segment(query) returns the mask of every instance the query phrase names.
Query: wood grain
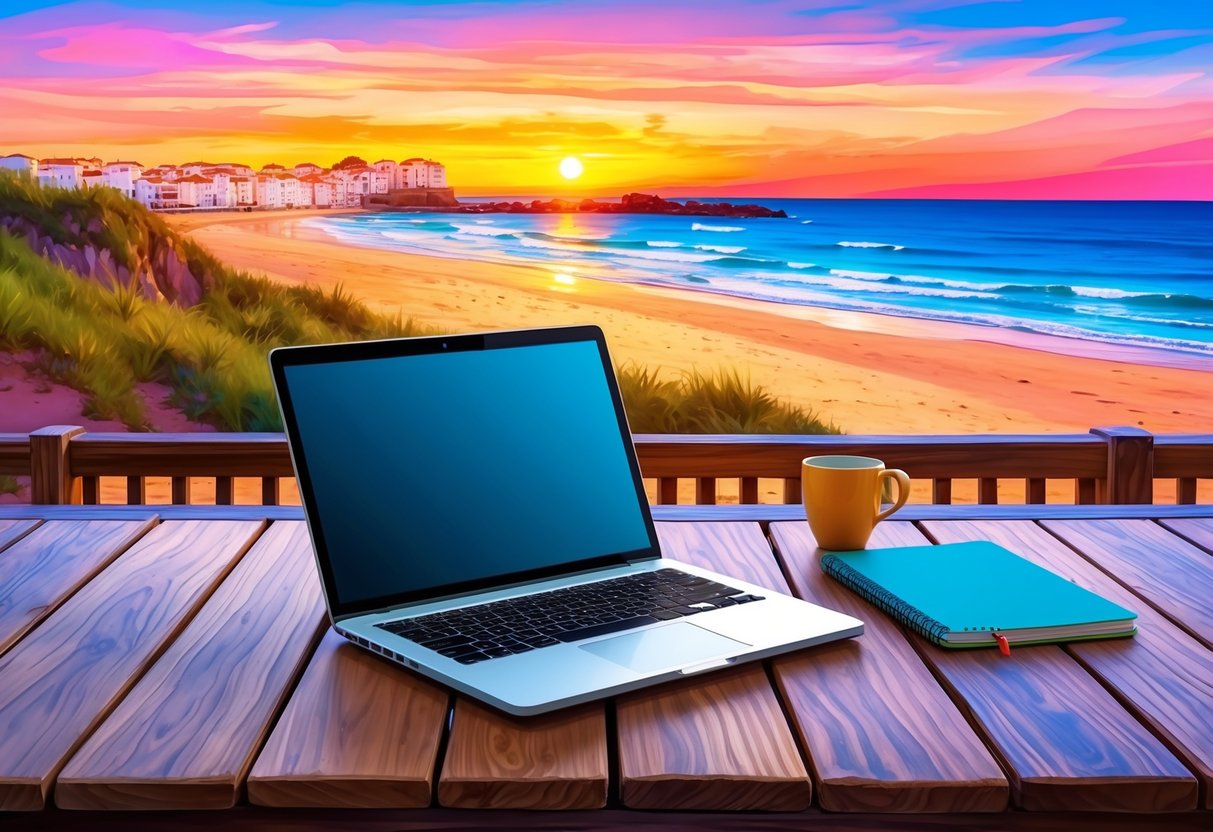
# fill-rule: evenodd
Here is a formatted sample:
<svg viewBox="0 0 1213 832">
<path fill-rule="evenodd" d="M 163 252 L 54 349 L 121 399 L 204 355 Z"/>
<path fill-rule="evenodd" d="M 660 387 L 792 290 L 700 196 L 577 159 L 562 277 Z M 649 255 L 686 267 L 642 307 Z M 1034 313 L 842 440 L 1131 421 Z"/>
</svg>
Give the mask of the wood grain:
<svg viewBox="0 0 1213 832">
<path fill-rule="evenodd" d="M 35 529 L 42 522 L 37 519 L 5 519 L 0 521 L 0 557 L 5 548 Z"/>
<path fill-rule="evenodd" d="M 621 800 L 631 808 L 797 811 L 809 807 L 812 786 L 790 729 L 761 664 L 753 664 L 725 673 L 619 696 L 616 705 Z M 786 584 L 757 525 L 712 523 L 662 524 L 657 527 L 663 555 L 786 592 Z"/>
<path fill-rule="evenodd" d="M 0 656 L 26 633 L 52 612 L 84 583 L 155 525 L 154 520 L 102 521 L 57 521 L 47 522 L 13 545 L 0 556 Z"/>
<path fill-rule="evenodd" d="M 249 801 L 257 805 L 289 807 L 412 808 L 430 805 L 433 774 L 450 702 L 449 694 L 437 685 L 354 646 L 331 629 L 324 636 L 308 668 L 253 767 L 247 781 Z"/>
<path fill-rule="evenodd" d="M 63 769 L 57 781 L 56 804 L 64 808 L 224 808 L 234 806 L 255 753 L 267 734 L 272 719 L 306 661 L 326 616 L 306 526 L 298 522 L 275 523 L 233 570 L 184 631 Z"/>
<path fill-rule="evenodd" d="M 1213 648 L 1213 559 L 1204 551 L 1148 520 L 1113 520 L 1094 521 L 1043 521 L 1043 526 L 1082 553 L 1087 558 L 1207 645 Z"/>
<path fill-rule="evenodd" d="M 630 808 L 660 809 L 801 811 L 810 807 L 811 783 L 772 688 L 760 663 L 714 674 L 706 678 L 666 684 L 646 692 L 620 697 L 617 703 L 621 801 Z"/>
<path fill-rule="evenodd" d="M 264 526 L 259 522 L 187 521 L 160 524 L 68 600 L 35 631 L 0 660 L 0 810 L 29 810 L 43 808 L 53 777 L 70 754 L 115 705 L 168 641 L 174 638 Z"/>
<path fill-rule="evenodd" d="M 1160 521 L 1162 526 L 1182 536 L 1209 553 L 1213 553 L 1213 519 L 1178 519 Z M 1213 514 L 1213 507 L 1209 510 Z"/>
<path fill-rule="evenodd" d="M 798 597 L 856 616 L 865 622 L 864 635 L 775 661 L 783 694 L 810 755 L 821 807 L 831 811 L 862 812 L 993 812 L 1007 808 L 1010 788 L 997 762 L 891 620 L 821 572 L 817 562 L 820 554 L 806 522 L 772 524 L 771 534 Z"/>
<path fill-rule="evenodd" d="M 461 696 L 456 702 L 438 788 L 439 803 L 447 807 L 510 809 L 592 809 L 606 806 L 608 783 L 605 712 L 602 705 L 595 703 L 527 718 L 517 718 L 494 711 Z"/>
<path fill-rule="evenodd" d="M 931 536 L 942 542 L 989 539 L 1064 577 L 1138 613 L 1138 634 L 1132 638 L 1092 642 L 1072 642 L 1066 648 L 1080 663 L 1104 682 L 1124 705 L 1146 723 L 1200 779 L 1204 808 L 1213 808 L 1213 685 L 1213 653 L 1110 577 L 1086 561 L 1034 523 L 1026 521 L 1000 522 L 933 522 L 925 525 Z"/>
<path fill-rule="evenodd" d="M 1196 808 L 1197 781 L 1166 747 L 1118 704 L 1111 694 L 1060 648 L 1048 645 L 1015 648 L 1009 658 L 992 649 L 952 650 L 938 647 L 911 633 L 909 638 L 981 732 L 1007 769 L 1015 804 L 1032 811 L 1081 811 L 1168 812 Z M 927 539 L 908 523 L 886 522 L 876 527 L 870 547 L 923 545 Z"/>
</svg>

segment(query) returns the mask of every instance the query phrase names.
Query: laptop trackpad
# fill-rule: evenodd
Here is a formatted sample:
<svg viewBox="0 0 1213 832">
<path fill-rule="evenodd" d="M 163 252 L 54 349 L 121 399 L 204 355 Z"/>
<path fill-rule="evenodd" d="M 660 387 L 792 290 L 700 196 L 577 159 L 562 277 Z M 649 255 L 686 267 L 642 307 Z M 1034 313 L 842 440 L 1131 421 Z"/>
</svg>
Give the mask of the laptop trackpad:
<svg viewBox="0 0 1213 832">
<path fill-rule="evenodd" d="M 583 650 L 640 673 L 649 673 L 660 670 L 697 664 L 714 658 L 734 656 L 746 649 L 749 645 L 708 631 L 688 622 L 679 622 L 668 625 L 634 632 L 579 646 Z"/>
</svg>

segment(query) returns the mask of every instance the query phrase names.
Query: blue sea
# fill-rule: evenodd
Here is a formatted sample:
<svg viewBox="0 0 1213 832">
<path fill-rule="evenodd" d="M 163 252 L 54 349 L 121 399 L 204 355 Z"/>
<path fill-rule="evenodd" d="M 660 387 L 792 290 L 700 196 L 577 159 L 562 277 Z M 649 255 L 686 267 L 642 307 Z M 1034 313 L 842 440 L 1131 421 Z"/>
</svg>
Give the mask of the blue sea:
<svg viewBox="0 0 1213 832">
<path fill-rule="evenodd" d="M 380 213 L 308 218 L 305 222 L 345 242 L 425 255 L 537 265 L 570 279 L 595 279 L 638 283 L 773 302 L 964 323 L 1177 353 L 1197 362 L 1213 356 L 1213 202 L 1128 202 L 743 199 L 788 212 L 788 219 L 746 219 L 644 215 Z"/>
</svg>

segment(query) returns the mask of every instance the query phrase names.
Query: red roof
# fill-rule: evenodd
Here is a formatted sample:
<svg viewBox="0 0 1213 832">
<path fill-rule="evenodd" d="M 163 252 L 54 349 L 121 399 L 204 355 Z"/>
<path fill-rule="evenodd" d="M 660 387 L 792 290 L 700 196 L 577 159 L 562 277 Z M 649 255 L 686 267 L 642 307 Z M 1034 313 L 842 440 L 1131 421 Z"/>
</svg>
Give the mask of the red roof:
<svg viewBox="0 0 1213 832">
<path fill-rule="evenodd" d="M 124 165 L 137 166 L 141 168 L 144 167 L 141 163 L 133 161 L 115 161 L 113 162 L 107 163 L 102 167 L 109 167 L 117 165 Z"/>
<path fill-rule="evenodd" d="M 185 177 L 178 180 L 180 182 L 184 182 L 201 183 L 210 184 L 212 180 L 196 175 Z"/>
<path fill-rule="evenodd" d="M 19 153 L 13 153 L 15 154 L 10 154 L 2 158 L 23 158 L 32 160 L 36 160 L 34 158 L 25 154 Z"/>
<path fill-rule="evenodd" d="M 63 165 L 80 166 L 81 163 L 77 160 L 72 158 L 50 158 L 41 160 L 41 164 L 46 165 Z"/>
</svg>

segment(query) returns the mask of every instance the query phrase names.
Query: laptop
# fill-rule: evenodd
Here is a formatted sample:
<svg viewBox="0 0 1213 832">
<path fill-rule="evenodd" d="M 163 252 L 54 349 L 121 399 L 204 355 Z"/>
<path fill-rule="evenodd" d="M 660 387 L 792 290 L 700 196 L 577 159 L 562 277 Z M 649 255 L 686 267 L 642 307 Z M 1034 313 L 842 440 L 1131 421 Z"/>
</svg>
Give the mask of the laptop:
<svg viewBox="0 0 1213 832">
<path fill-rule="evenodd" d="M 597 326 L 576 326 L 282 348 L 270 352 L 270 364 L 328 608 L 335 630 L 359 646 L 515 716 L 536 714 L 862 633 L 862 621 L 757 585 L 662 556 L 604 335 Z"/>
</svg>

